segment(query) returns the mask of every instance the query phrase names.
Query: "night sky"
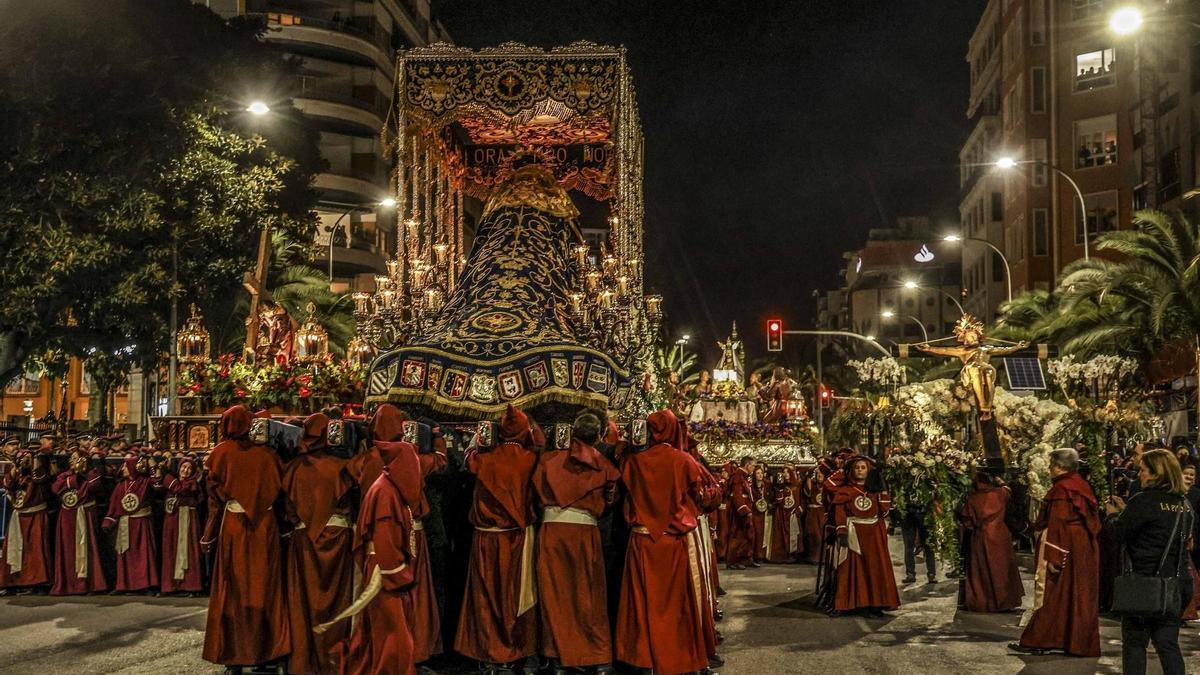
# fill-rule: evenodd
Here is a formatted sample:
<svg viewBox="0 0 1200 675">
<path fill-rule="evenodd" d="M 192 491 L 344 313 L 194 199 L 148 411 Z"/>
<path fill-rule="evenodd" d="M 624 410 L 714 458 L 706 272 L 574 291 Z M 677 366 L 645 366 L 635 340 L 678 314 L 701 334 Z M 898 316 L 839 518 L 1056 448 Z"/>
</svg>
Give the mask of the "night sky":
<svg viewBox="0 0 1200 675">
<path fill-rule="evenodd" d="M 837 286 L 842 252 L 860 247 L 869 228 L 886 226 L 902 215 L 925 215 L 952 227 L 957 220 L 957 153 L 968 130 L 965 114 L 968 90 L 967 44 L 986 0 L 810 0 L 799 2 L 710 2 L 610 0 L 434 0 L 434 12 L 460 46 L 481 47 L 512 40 L 545 47 L 583 40 L 627 46 L 646 142 L 646 286 L 664 295 L 670 333 L 693 335 L 692 345 L 706 352 L 705 367 L 715 366 L 716 340 L 725 338 L 732 320 L 737 320 L 751 360 L 765 354 L 764 319 L 779 316 L 790 329 L 811 326 L 815 312 L 812 290 Z M 790 366 L 803 355 L 801 338 L 789 338 L 785 355 Z"/>
</svg>

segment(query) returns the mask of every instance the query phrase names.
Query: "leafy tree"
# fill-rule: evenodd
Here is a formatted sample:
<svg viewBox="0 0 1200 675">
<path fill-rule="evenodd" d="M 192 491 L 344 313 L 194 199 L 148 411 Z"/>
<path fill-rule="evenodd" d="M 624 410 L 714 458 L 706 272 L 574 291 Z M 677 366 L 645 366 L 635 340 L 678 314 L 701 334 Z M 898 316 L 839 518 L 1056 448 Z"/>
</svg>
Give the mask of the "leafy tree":
<svg viewBox="0 0 1200 675">
<path fill-rule="evenodd" d="M 11 380 L 29 358 L 53 345 L 80 357 L 95 349 L 108 354 L 132 346 L 130 360 L 150 365 L 167 347 L 170 298 L 205 301 L 230 294 L 252 262 L 258 230 L 269 223 L 299 240 L 309 240 L 313 226 L 311 176 L 321 167 L 314 134 L 295 110 L 279 102 L 293 66 L 261 42 L 251 26 L 225 23 L 205 8 L 185 0 L 113 0 L 102 4 L 73 0 L 8 4 L 0 30 L 0 182 L 0 382 Z M 252 92 L 272 101 L 271 123 L 260 126 L 238 111 Z"/>
</svg>

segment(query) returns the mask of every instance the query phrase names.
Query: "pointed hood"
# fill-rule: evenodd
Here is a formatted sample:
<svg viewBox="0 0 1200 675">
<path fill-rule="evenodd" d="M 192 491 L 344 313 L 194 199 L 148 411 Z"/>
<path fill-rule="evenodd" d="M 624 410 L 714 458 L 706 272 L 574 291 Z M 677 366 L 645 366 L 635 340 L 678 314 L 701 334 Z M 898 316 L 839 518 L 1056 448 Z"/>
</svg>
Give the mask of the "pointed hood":
<svg viewBox="0 0 1200 675">
<path fill-rule="evenodd" d="M 406 414 L 391 404 L 385 404 L 378 407 L 372 416 L 368 426 L 369 437 L 373 441 L 383 441 L 387 442 L 400 441 L 403 437 L 403 422 L 408 419 Z"/>
<path fill-rule="evenodd" d="M 678 449 L 679 426 L 677 417 L 670 409 L 664 409 L 651 414 L 647 419 L 650 445 L 666 444 Z"/>
<path fill-rule="evenodd" d="M 378 449 L 384 464 L 386 474 L 399 491 L 406 504 L 412 509 L 417 508 L 421 501 L 423 483 L 419 456 L 416 446 L 404 441 L 378 441 L 373 445 Z"/>
<path fill-rule="evenodd" d="M 533 440 L 532 429 L 528 416 L 524 413 L 510 404 L 502 416 L 499 423 L 499 443 L 516 443 L 527 447 Z"/>
<path fill-rule="evenodd" d="M 221 416 L 221 434 L 223 439 L 242 441 L 246 439 L 250 431 L 252 416 L 245 406 L 235 405 L 226 410 Z"/>
<path fill-rule="evenodd" d="M 305 454 L 319 451 L 328 447 L 328 434 L 329 418 L 322 413 L 316 413 L 305 418 L 302 426 L 303 434 L 298 449 L 298 453 Z"/>
</svg>

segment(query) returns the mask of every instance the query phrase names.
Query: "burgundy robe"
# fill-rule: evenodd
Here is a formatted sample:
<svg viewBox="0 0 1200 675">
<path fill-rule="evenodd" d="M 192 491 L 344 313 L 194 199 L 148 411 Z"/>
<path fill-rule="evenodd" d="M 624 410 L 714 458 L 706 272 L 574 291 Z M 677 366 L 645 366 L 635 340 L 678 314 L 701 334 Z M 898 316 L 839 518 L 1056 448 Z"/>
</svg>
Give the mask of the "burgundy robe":
<svg viewBox="0 0 1200 675">
<path fill-rule="evenodd" d="M 1021 607 L 1024 591 L 1013 547 L 1012 537 L 1004 519 L 1011 492 L 1006 486 L 994 487 L 977 481 L 974 490 L 967 498 L 960 512 L 960 524 L 969 543 L 966 565 L 964 609 L 973 612 L 1000 612 Z"/>
<path fill-rule="evenodd" d="M 154 531 L 152 513 L 148 498 L 151 492 L 152 479 L 137 468 L 138 458 L 126 457 L 124 464 L 127 475 L 116 485 L 111 497 L 107 514 L 103 521 L 104 527 L 115 531 L 116 563 L 115 592 L 132 592 L 143 591 L 159 585 L 159 569 L 158 546 Z"/>
<path fill-rule="evenodd" d="M 621 474 L 593 447 L 573 438 L 570 449 L 542 453 L 533 476 L 533 485 L 545 513 L 537 538 L 537 573 L 542 634 L 541 654 L 567 667 L 586 667 L 611 663 L 612 653 L 603 550 L 596 521 L 615 497 L 615 485 Z"/>
<path fill-rule="evenodd" d="M 198 468 L 190 458 L 182 462 L 192 462 L 193 472 L 187 479 L 168 474 L 162 479 L 162 490 L 165 494 L 162 537 L 161 592 L 166 593 L 195 593 L 203 591 L 204 577 L 203 557 L 200 547 L 200 536 L 202 525 L 200 520 L 204 498 L 204 490 L 200 482 Z"/>
<path fill-rule="evenodd" d="M 54 559 L 55 563 L 51 596 L 76 595 L 108 591 L 108 585 L 103 568 L 97 539 L 98 527 L 98 507 L 93 494 L 93 487 L 100 481 L 100 474 L 94 470 L 82 475 L 68 469 L 56 477 L 52 489 L 61 504 L 57 522 Z"/>
<path fill-rule="evenodd" d="M 414 648 L 404 593 L 416 582 L 411 545 L 412 521 L 411 509 L 405 495 L 412 497 L 414 484 L 419 485 L 419 467 L 415 462 L 416 450 L 411 444 L 400 442 L 377 442 L 376 449 L 385 461 L 384 469 L 364 496 L 358 521 L 359 539 L 364 555 L 363 579 L 365 586 L 363 593 L 348 610 L 339 615 L 339 620 L 357 613 L 359 620 L 350 637 L 337 651 L 338 672 L 344 675 L 413 675 L 415 671 Z"/>
<path fill-rule="evenodd" d="M 822 502 L 822 497 L 816 477 L 812 476 L 806 481 L 802 490 L 802 496 L 804 503 L 804 509 L 802 523 L 802 542 L 803 560 L 815 564 L 821 562 L 821 556 L 826 518 L 825 508 Z"/>
<path fill-rule="evenodd" d="M 1073 656 L 1100 656 L 1098 602 L 1099 562 L 1098 538 L 1101 528 L 1097 502 L 1089 485 L 1076 471 L 1053 478 L 1053 485 L 1044 498 L 1039 516 L 1033 527 L 1041 533 L 1039 537 L 1033 614 L 1020 639 L 1021 646 L 1038 649 L 1060 649 Z"/>
<path fill-rule="evenodd" d="M 296 457 L 287 464 L 281 481 L 286 501 L 287 518 L 293 529 L 287 538 L 285 571 L 289 627 L 292 640 L 288 671 L 293 674 L 328 673 L 336 668 L 330 652 L 349 635 L 350 624 L 341 622 L 320 634 L 312 632 L 314 626 L 330 621 L 353 601 L 354 561 L 347 495 L 356 484 L 347 469 L 348 460 L 326 454 L 329 418 L 319 413 L 309 416 L 304 422 L 304 433 Z"/>
<path fill-rule="evenodd" d="M 769 485 L 765 480 L 759 481 L 751 478 L 753 497 L 752 505 L 753 545 L 753 558 L 757 563 L 766 561 L 765 537 L 770 503 Z"/>
<path fill-rule="evenodd" d="M 534 535 L 533 493 L 531 479 L 537 460 L 532 429 L 525 415 L 510 406 L 501 421 L 500 445 L 491 450 L 469 449 L 466 459 L 467 467 L 477 478 L 469 518 L 475 528 L 469 562 L 469 572 L 455 644 L 456 650 L 467 657 L 486 663 L 509 663 L 535 654 L 537 650 L 537 612 L 531 611 L 536 603 L 535 573 L 533 557 Z"/>
<path fill-rule="evenodd" d="M 841 612 L 866 608 L 889 610 L 899 607 L 900 603 L 888 546 L 886 517 L 890 509 L 890 495 L 886 492 L 867 492 L 858 485 L 850 484 L 840 488 L 831 496 L 837 534 L 847 536 L 847 546 L 835 546 L 834 561 L 836 565 L 834 609 Z"/>
<path fill-rule="evenodd" d="M 754 549 L 754 530 L 753 515 L 755 500 L 747 472 L 738 466 L 729 480 L 728 535 L 726 544 L 725 561 L 728 567 L 745 565 L 753 561 Z"/>
<path fill-rule="evenodd" d="M 49 491 L 51 478 L 43 462 L 35 457 L 31 470 L 27 473 L 5 474 L 4 486 L 9 496 L 11 510 L 2 562 L 7 569 L 7 587 L 29 587 L 51 583 L 52 551 L 49 510 Z M 21 554 L 19 562 L 15 553 L 17 540 L 21 542 Z"/>
<path fill-rule="evenodd" d="M 203 659 L 225 665 L 256 665 L 276 659 L 290 653 L 291 643 L 285 594 L 279 526 L 271 507 L 281 492 L 282 467 L 276 454 L 264 446 L 251 444 L 248 438 L 251 416 L 243 406 L 235 406 L 225 412 L 221 421 L 223 441 L 214 448 L 209 457 L 209 518 L 205 533 L 205 542 L 216 542 Z"/>
<path fill-rule="evenodd" d="M 415 583 L 404 592 L 406 609 L 413 635 L 415 662 L 421 663 L 443 652 L 441 634 L 441 619 L 434 588 L 429 546 L 422 519 L 430 514 L 430 506 L 424 492 L 425 482 L 430 474 L 438 472 L 445 468 L 448 462 L 444 437 L 438 435 L 433 438 L 433 453 L 421 453 L 418 458 L 421 479 L 419 495 L 412 509 L 413 521 L 413 559 Z"/>
<path fill-rule="evenodd" d="M 707 667 L 708 659 L 702 610 L 702 581 L 695 539 L 688 536 L 697 526 L 693 508 L 689 508 L 689 502 L 699 503 L 702 478 L 694 461 L 663 440 L 655 428 L 674 424 L 674 415 L 667 410 L 651 414 L 649 422 L 656 443 L 645 450 L 627 455 L 622 465 L 622 478 L 628 489 L 624 514 L 632 530 L 627 551 L 614 639 L 617 659 L 639 668 L 650 668 L 659 673 L 681 673 L 698 671 Z"/>
<path fill-rule="evenodd" d="M 777 485 L 771 489 L 772 496 L 769 502 L 769 509 L 771 525 L 770 529 L 764 533 L 764 554 L 767 561 L 771 563 L 780 564 L 792 562 L 792 519 L 796 507 L 790 487 L 783 485 Z"/>
</svg>

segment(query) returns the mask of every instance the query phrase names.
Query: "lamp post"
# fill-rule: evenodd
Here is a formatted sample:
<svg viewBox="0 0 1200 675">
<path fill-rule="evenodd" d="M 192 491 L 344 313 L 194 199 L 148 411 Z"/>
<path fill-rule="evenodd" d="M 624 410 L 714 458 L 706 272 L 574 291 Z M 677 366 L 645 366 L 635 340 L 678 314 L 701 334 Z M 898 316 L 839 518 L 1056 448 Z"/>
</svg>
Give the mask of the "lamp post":
<svg viewBox="0 0 1200 675">
<path fill-rule="evenodd" d="M 1086 206 L 1082 191 L 1072 177 L 1052 163 L 1040 160 L 1024 160 L 1018 161 L 1010 157 L 1001 157 L 995 163 L 996 168 L 1007 170 L 1013 168 L 1019 164 L 1026 164 L 1045 167 L 1050 169 L 1069 183 L 1075 191 L 1080 207 L 1080 213 L 1083 237 L 1084 260 L 1089 260 L 1090 256 Z"/>
<path fill-rule="evenodd" d="M 950 294 L 940 288 L 930 289 L 935 290 L 945 297 L 953 302 L 961 314 L 965 314 L 965 310 L 960 301 L 951 294 Z M 910 290 L 923 290 L 924 287 L 920 286 L 917 282 L 909 280 L 903 283 L 903 288 Z"/>
<path fill-rule="evenodd" d="M 925 342 L 929 342 L 929 338 L 927 330 L 922 322 L 916 317 L 912 315 L 903 315 L 903 318 L 908 319 L 916 323 L 920 329 Z M 881 317 L 885 319 L 889 319 L 897 317 L 896 313 L 890 310 L 885 310 L 881 313 Z"/>
<path fill-rule="evenodd" d="M 390 208 L 396 206 L 396 199 L 389 197 L 375 203 L 370 203 L 358 204 L 351 206 L 338 217 L 337 219 L 327 230 L 329 236 L 328 259 L 328 277 L 331 287 L 333 280 L 333 253 L 335 240 L 334 235 L 342 220 L 354 212 L 360 210 L 369 210 L 372 208 Z"/>
<path fill-rule="evenodd" d="M 947 242 L 951 242 L 970 241 L 985 244 L 1000 257 L 1005 268 L 1005 275 L 1007 286 L 1007 300 L 1011 303 L 1012 297 L 1012 282 L 1011 269 L 1007 258 L 1001 250 L 987 240 L 973 237 L 963 237 L 959 235 L 950 234 L 945 236 L 943 240 Z"/>
</svg>

